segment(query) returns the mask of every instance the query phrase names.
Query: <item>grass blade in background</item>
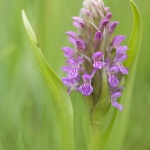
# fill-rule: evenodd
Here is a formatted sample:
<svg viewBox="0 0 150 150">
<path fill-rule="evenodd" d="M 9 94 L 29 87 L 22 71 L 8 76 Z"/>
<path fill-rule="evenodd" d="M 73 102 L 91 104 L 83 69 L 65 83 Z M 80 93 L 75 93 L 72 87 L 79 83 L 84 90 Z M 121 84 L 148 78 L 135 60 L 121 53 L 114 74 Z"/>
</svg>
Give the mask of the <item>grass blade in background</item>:
<svg viewBox="0 0 150 150">
<path fill-rule="evenodd" d="M 130 0 L 131 5 L 134 13 L 134 21 L 133 30 L 130 41 L 129 46 L 129 50 L 128 57 L 129 57 L 126 63 L 127 66 L 130 66 L 129 75 L 126 79 L 125 87 L 121 100 L 121 105 L 122 103 L 124 107 L 124 111 L 122 112 L 117 111 L 119 110 L 115 110 L 115 114 L 114 117 L 115 117 L 111 123 L 111 129 L 109 134 L 106 134 L 104 138 L 107 139 L 106 144 L 105 142 L 104 150 L 119 150 L 123 149 L 121 148 L 123 144 L 125 135 L 126 133 L 127 125 L 129 121 L 129 115 L 131 110 L 132 98 L 133 93 L 134 79 L 136 72 L 136 67 L 139 51 L 140 46 L 142 37 L 142 22 L 141 17 L 137 8 L 134 2 Z"/>
<path fill-rule="evenodd" d="M 21 133 L 20 133 L 18 137 L 18 149 L 21 150 L 25 150 L 23 141 Z"/>
<path fill-rule="evenodd" d="M 55 111 L 57 116 L 58 123 L 60 135 L 60 142 L 62 150 L 72 150 L 74 149 L 73 134 L 73 111 L 71 101 L 65 88 L 58 77 L 57 76 L 49 66 L 42 53 L 42 52 L 39 47 L 35 35 L 29 22 L 23 9 L 22 14 L 23 22 L 28 35 L 30 41 L 32 45 L 36 59 L 39 65 L 43 75 L 45 78 L 49 87 L 50 93 L 52 97 L 53 102 Z"/>
<path fill-rule="evenodd" d="M 16 48 L 15 44 L 12 43 L 10 44 L 1 51 L 0 52 L 0 61 L 4 60 L 5 59 L 10 55 L 15 52 Z"/>
</svg>

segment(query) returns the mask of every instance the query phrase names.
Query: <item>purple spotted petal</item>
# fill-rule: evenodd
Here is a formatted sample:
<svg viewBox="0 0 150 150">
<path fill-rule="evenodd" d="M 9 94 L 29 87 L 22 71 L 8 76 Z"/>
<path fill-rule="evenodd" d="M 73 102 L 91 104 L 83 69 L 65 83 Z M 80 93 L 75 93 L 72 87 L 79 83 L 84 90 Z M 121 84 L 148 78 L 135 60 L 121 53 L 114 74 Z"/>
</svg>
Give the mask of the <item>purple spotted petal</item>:
<svg viewBox="0 0 150 150">
<path fill-rule="evenodd" d="M 84 95 L 86 96 L 90 95 L 93 91 L 93 87 L 91 85 L 91 75 L 87 74 L 84 74 L 82 77 L 82 78 L 84 82 L 79 88 L 78 90 Z"/>
<path fill-rule="evenodd" d="M 80 64 L 84 63 L 84 59 L 82 57 L 78 57 L 78 63 Z"/>
<path fill-rule="evenodd" d="M 78 66 L 78 61 L 73 58 L 71 58 L 66 61 L 69 65 L 74 66 Z"/>
<path fill-rule="evenodd" d="M 69 80 L 66 76 L 66 78 L 62 78 L 62 82 L 63 82 L 65 86 L 69 87 L 73 85 L 73 82 L 70 78 Z"/>
<path fill-rule="evenodd" d="M 114 87 L 118 86 L 119 82 L 119 80 L 113 75 L 109 75 L 109 81 L 110 85 Z"/>
<path fill-rule="evenodd" d="M 128 69 L 123 66 L 124 65 L 119 65 L 119 68 L 122 74 L 128 74 Z"/>
<path fill-rule="evenodd" d="M 115 99 L 119 98 L 122 94 L 122 92 L 116 92 L 112 94 L 111 93 L 111 98 L 112 100 Z"/>
<path fill-rule="evenodd" d="M 111 22 L 108 26 L 108 30 L 110 34 L 112 34 L 116 28 L 119 23 L 120 22 L 114 21 L 116 22 Z"/>
<path fill-rule="evenodd" d="M 111 66 L 113 67 L 109 68 L 109 72 L 113 73 L 114 71 L 116 73 L 120 71 L 120 70 L 119 66 Z"/>
<path fill-rule="evenodd" d="M 76 16 L 72 17 L 73 20 L 77 22 L 82 22 L 84 21 L 80 18 L 81 17 Z"/>
<path fill-rule="evenodd" d="M 115 47 L 119 46 L 125 39 L 126 37 L 127 36 L 119 35 L 115 37 L 114 38 L 112 41 L 112 45 Z"/>
<path fill-rule="evenodd" d="M 97 43 L 98 42 L 102 40 L 102 35 L 104 34 L 100 31 L 97 31 L 95 34 L 94 39 Z"/>
<path fill-rule="evenodd" d="M 72 67 L 70 66 L 63 66 L 62 69 L 64 72 L 69 73 L 72 69 Z"/>
<path fill-rule="evenodd" d="M 82 94 L 86 96 L 90 95 L 93 91 L 93 86 L 92 88 L 91 84 L 89 84 L 83 83 L 79 88 L 79 90 Z"/>
<path fill-rule="evenodd" d="M 128 49 L 128 47 L 126 46 L 119 46 L 117 47 L 116 48 L 116 52 L 117 56 L 119 54 L 125 54 Z"/>
<path fill-rule="evenodd" d="M 84 74 L 82 77 L 83 80 L 86 81 L 88 80 L 89 82 L 91 79 L 91 75 L 87 74 Z"/>
<path fill-rule="evenodd" d="M 79 50 L 85 50 L 86 48 L 85 42 L 83 40 L 79 39 L 77 40 L 76 41 L 76 45 Z"/>
<path fill-rule="evenodd" d="M 119 57 L 114 58 L 114 62 L 117 63 L 125 61 L 128 57 L 127 55 L 122 55 Z"/>
<path fill-rule="evenodd" d="M 67 34 L 67 35 L 72 37 L 75 38 L 77 37 L 77 34 L 76 33 L 72 31 L 69 31 L 65 33 Z"/>
<path fill-rule="evenodd" d="M 107 24 L 108 24 L 109 20 L 105 19 L 101 21 L 99 27 L 100 30 L 103 30 L 104 26 L 105 28 Z"/>
<path fill-rule="evenodd" d="M 66 76 L 70 79 L 76 78 L 78 75 L 78 68 L 73 68 L 69 66 L 64 66 L 63 68 L 62 66 L 62 70 L 67 73 L 68 73 L 68 76 Z"/>
<path fill-rule="evenodd" d="M 63 82 L 65 86 L 70 87 L 75 87 L 79 85 L 79 78 L 71 79 L 70 79 L 66 77 L 64 78 L 62 78 L 62 82 Z"/>
<path fill-rule="evenodd" d="M 92 55 L 92 59 L 98 58 L 99 60 L 103 58 L 103 53 L 99 51 L 97 52 Z"/>
<path fill-rule="evenodd" d="M 71 69 L 71 71 L 69 72 L 67 77 L 70 79 L 76 78 L 78 75 L 78 69 Z"/>
<path fill-rule="evenodd" d="M 75 47 L 76 43 L 76 39 L 72 37 L 68 37 L 68 41 L 74 45 Z"/>
<path fill-rule="evenodd" d="M 104 19 L 109 20 L 112 18 L 112 13 L 108 12 L 110 13 L 107 13 L 105 17 L 104 18 Z"/>
<path fill-rule="evenodd" d="M 123 110 L 123 109 L 122 105 L 115 101 L 112 101 L 112 105 L 121 111 Z"/>
<path fill-rule="evenodd" d="M 102 66 L 103 68 L 105 64 L 106 63 L 102 62 L 103 56 L 102 52 L 97 52 L 92 55 L 93 62 L 94 60 L 93 67 L 98 69 L 102 69 Z"/>
<path fill-rule="evenodd" d="M 73 79 L 63 78 L 62 79 L 62 83 L 63 81 L 64 85 L 68 87 L 68 93 L 69 95 L 71 91 L 74 90 L 78 90 L 79 82 L 79 77 Z"/>
<path fill-rule="evenodd" d="M 82 27 L 80 23 L 75 21 L 74 20 L 73 25 L 74 27 L 78 29 L 80 29 Z"/>
<path fill-rule="evenodd" d="M 100 61 L 95 61 L 93 65 L 94 68 L 101 69 L 105 66 L 105 63 L 104 63 Z"/>
<path fill-rule="evenodd" d="M 71 18 L 75 21 L 74 22 L 78 23 L 78 27 L 81 26 L 79 27 L 84 27 L 84 23 L 82 19 L 79 17 L 75 17 L 77 16 Z"/>
<path fill-rule="evenodd" d="M 68 47 L 63 47 L 62 49 L 64 52 L 64 56 L 69 58 L 73 56 L 74 54 L 74 52 L 72 48 Z"/>
</svg>

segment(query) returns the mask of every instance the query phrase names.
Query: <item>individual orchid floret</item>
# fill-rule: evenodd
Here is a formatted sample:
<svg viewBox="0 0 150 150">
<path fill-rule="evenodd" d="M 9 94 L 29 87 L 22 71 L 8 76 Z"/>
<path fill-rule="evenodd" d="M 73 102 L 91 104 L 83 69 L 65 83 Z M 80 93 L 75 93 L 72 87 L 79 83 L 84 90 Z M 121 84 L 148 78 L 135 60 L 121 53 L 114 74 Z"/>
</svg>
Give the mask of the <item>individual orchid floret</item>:
<svg viewBox="0 0 150 150">
<path fill-rule="evenodd" d="M 116 92 L 112 94 L 111 97 L 112 100 L 116 100 L 117 98 L 121 97 L 122 93 L 123 92 Z"/>
<path fill-rule="evenodd" d="M 103 28 L 106 27 L 107 23 L 108 25 L 109 20 L 105 19 L 101 21 L 99 25 L 99 29 L 101 30 L 105 29 Z"/>
<path fill-rule="evenodd" d="M 71 37 L 76 38 L 77 37 L 77 33 L 76 33 L 72 31 L 69 31 L 65 33 L 67 34 L 67 35 Z"/>
<path fill-rule="evenodd" d="M 78 61 L 73 58 L 71 58 L 66 61 L 69 65 L 70 66 L 65 66 L 63 67 L 63 71 L 64 71 L 68 73 L 68 77 L 69 79 L 76 78 L 77 77 L 79 73 L 78 74 L 78 70 L 82 70 L 80 67 L 80 66 L 83 62 L 83 59 L 79 57 L 78 60 Z"/>
<path fill-rule="evenodd" d="M 110 104 L 115 107 L 121 111 L 123 110 L 123 106 L 117 102 L 121 96 L 123 91 L 123 77 L 128 74 L 128 68 L 124 67 L 124 62 L 128 57 L 126 53 L 129 48 L 125 45 L 121 45 L 126 38 L 126 36 L 120 35 L 113 37 L 114 32 L 116 28 L 119 23 L 118 21 L 111 21 L 112 15 L 110 8 L 105 6 L 102 0 L 84 0 L 83 4 L 83 8 L 81 9 L 79 17 L 72 17 L 74 26 L 77 31 L 70 31 L 66 32 L 68 37 L 68 41 L 71 42 L 73 47 L 63 47 L 64 56 L 68 58 L 66 62 L 68 64 L 62 68 L 65 73 L 67 73 L 66 77 L 62 79 L 64 85 L 68 87 L 69 95 L 72 90 L 76 90 L 85 96 L 89 96 L 93 100 L 93 104 L 96 105 L 101 99 L 103 87 L 104 86 L 103 81 L 107 81 L 106 82 L 110 95 L 107 97 L 110 97 Z"/>
<path fill-rule="evenodd" d="M 108 13 L 110 12 L 110 7 L 104 7 L 105 12 Z"/>
<path fill-rule="evenodd" d="M 85 50 L 86 48 L 85 42 L 83 40 L 79 39 L 77 40 L 76 41 L 76 45 L 79 50 Z"/>
<path fill-rule="evenodd" d="M 112 18 L 112 12 L 111 14 L 110 12 L 106 14 L 104 18 L 104 19 L 109 20 Z"/>
<path fill-rule="evenodd" d="M 84 27 L 84 23 L 80 17 L 75 17 L 77 16 L 71 18 L 74 20 L 73 25 L 77 28 L 83 28 Z"/>
<path fill-rule="evenodd" d="M 73 68 L 68 66 L 64 66 L 63 68 L 63 72 L 64 71 L 69 74 L 66 76 L 70 79 L 75 78 L 78 76 L 78 69 L 77 68 Z"/>
<path fill-rule="evenodd" d="M 74 37 L 70 36 L 68 37 L 68 41 L 74 45 L 75 47 L 76 43 L 76 39 Z"/>
<path fill-rule="evenodd" d="M 68 75 L 69 80 L 70 79 L 75 78 L 78 76 L 78 69 L 74 68 L 72 69 L 71 69 Z"/>
<path fill-rule="evenodd" d="M 78 57 L 78 63 L 80 66 L 83 62 L 84 64 L 84 60 L 85 61 L 83 57 Z"/>
<path fill-rule="evenodd" d="M 116 63 L 125 61 L 128 57 L 125 53 L 124 55 L 116 55 L 115 59 L 114 57 L 114 62 Z"/>
<path fill-rule="evenodd" d="M 117 73 L 121 70 L 120 69 L 118 65 L 114 65 L 116 66 L 113 66 L 109 68 L 109 72 L 108 75 L 114 73 L 112 74 Z"/>
<path fill-rule="evenodd" d="M 63 47 L 62 49 L 64 52 L 64 56 L 69 58 L 72 57 L 73 57 L 74 53 L 73 49 L 69 47 Z"/>
<path fill-rule="evenodd" d="M 102 35 L 104 34 L 100 31 L 97 31 L 95 34 L 94 39 L 97 43 L 98 42 L 102 40 Z"/>
<path fill-rule="evenodd" d="M 93 87 L 91 85 L 91 75 L 87 74 L 85 74 L 82 76 L 83 82 L 83 83 L 79 88 L 79 90 L 82 94 L 86 96 L 90 95 L 93 91 Z"/>
<path fill-rule="evenodd" d="M 126 52 L 128 49 L 128 47 L 126 46 L 120 46 L 116 47 L 116 54 L 118 55 L 122 54 L 126 54 Z"/>
<path fill-rule="evenodd" d="M 114 87 L 118 86 L 119 82 L 119 81 L 116 76 L 112 74 L 113 75 L 109 75 L 109 80 L 108 80 L 110 85 Z"/>
<path fill-rule="evenodd" d="M 103 61 L 103 56 L 102 52 L 97 52 L 93 54 L 92 57 L 92 58 L 94 62 L 93 67 L 98 69 L 102 69 L 102 68 L 105 64 Z"/>
<path fill-rule="evenodd" d="M 112 101 L 112 105 L 121 111 L 123 110 L 123 108 L 121 104 L 120 104 L 116 101 Z"/>
<path fill-rule="evenodd" d="M 113 22 L 111 22 L 108 27 L 108 31 L 111 35 L 113 33 L 119 23 L 120 22 L 115 21 Z"/>
<path fill-rule="evenodd" d="M 117 89 L 118 91 L 115 91 L 115 92 L 111 94 L 111 101 L 112 105 L 121 111 L 123 110 L 123 106 L 116 101 L 120 96 L 121 98 L 122 92 L 120 92 L 121 89 Z"/>
<path fill-rule="evenodd" d="M 114 38 L 112 41 L 112 45 L 115 47 L 119 46 L 126 38 L 126 36 L 120 35 L 119 35 L 115 37 Z"/>
<path fill-rule="evenodd" d="M 79 77 L 73 78 L 75 79 L 70 79 L 67 77 L 63 78 L 62 79 L 62 83 L 63 81 L 64 85 L 68 87 L 68 93 L 71 94 L 69 93 L 73 90 L 78 90 L 78 87 L 80 83 L 79 81 L 80 81 Z"/>
<path fill-rule="evenodd" d="M 74 58 L 69 58 L 69 59 L 65 61 L 71 66 L 78 67 L 78 61 Z"/>
<path fill-rule="evenodd" d="M 119 68 L 122 74 L 128 74 L 128 69 L 122 65 L 119 65 Z"/>
</svg>

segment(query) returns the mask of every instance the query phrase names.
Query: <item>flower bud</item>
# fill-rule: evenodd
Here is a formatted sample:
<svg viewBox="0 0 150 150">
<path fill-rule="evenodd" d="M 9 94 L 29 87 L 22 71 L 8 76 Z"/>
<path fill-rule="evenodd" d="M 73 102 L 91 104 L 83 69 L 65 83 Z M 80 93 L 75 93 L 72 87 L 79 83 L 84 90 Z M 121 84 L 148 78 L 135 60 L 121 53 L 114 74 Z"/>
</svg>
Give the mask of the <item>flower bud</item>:
<svg viewBox="0 0 150 150">
<path fill-rule="evenodd" d="M 111 35 L 113 33 L 116 27 L 119 23 L 120 22 L 114 21 L 116 22 L 111 22 L 108 27 L 108 31 Z"/>
</svg>

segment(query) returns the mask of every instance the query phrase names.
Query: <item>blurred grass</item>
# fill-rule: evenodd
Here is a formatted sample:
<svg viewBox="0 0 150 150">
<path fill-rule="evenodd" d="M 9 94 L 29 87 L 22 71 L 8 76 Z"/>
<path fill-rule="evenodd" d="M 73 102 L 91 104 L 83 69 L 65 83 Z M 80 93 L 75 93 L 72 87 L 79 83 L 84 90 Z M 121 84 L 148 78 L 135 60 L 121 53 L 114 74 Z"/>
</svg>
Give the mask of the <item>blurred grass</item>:
<svg viewBox="0 0 150 150">
<path fill-rule="evenodd" d="M 31 150 L 59 150 L 59 135 L 55 118 L 55 114 L 53 108 L 53 104 L 49 105 L 47 99 L 51 99 L 47 88 L 34 57 L 21 20 L 21 11 L 24 7 L 36 33 L 40 46 L 49 63 L 61 78 L 63 74 L 60 67 L 64 64 L 64 58 L 61 49 L 62 46 L 68 45 L 67 39 L 64 33 L 68 30 L 73 30 L 71 17 L 79 14 L 79 10 L 82 5 L 82 0 L 38 0 L 27 1 L 11 0 L 0 0 L 0 73 L 0 150 Z M 150 112 L 150 96 L 149 92 L 150 86 L 150 76 L 149 61 L 150 53 L 149 49 L 150 45 L 149 38 L 149 34 L 150 30 L 149 25 L 150 21 L 149 16 L 149 11 L 150 1 L 148 0 L 143 1 L 135 0 L 142 14 L 144 25 L 144 32 L 141 50 L 140 59 L 139 59 L 134 90 L 130 120 L 131 121 L 127 123 L 128 129 L 122 150 L 134 149 L 139 150 L 150 150 L 149 136 L 150 126 L 150 120 L 148 115 Z M 128 0 L 105 0 L 107 5 L 110 5 L 113 13 L 113 20 L 119 20 L 120 24 L 116 32 L 119 34 L 127 35 L 127 39 L 126 44 L 129 39 L 132 27 L 132 12 Z M 72 93 L 75 118 L 74 124 L 75 128 L 76 144 L 78 145 L 77 150 L 87 150 L 86 144 L 89 139 L 84 139 L 86 132 L 84 113 L 84 108 L 85 102 L 80 101 L 79 95 Z"/>
</svg>

